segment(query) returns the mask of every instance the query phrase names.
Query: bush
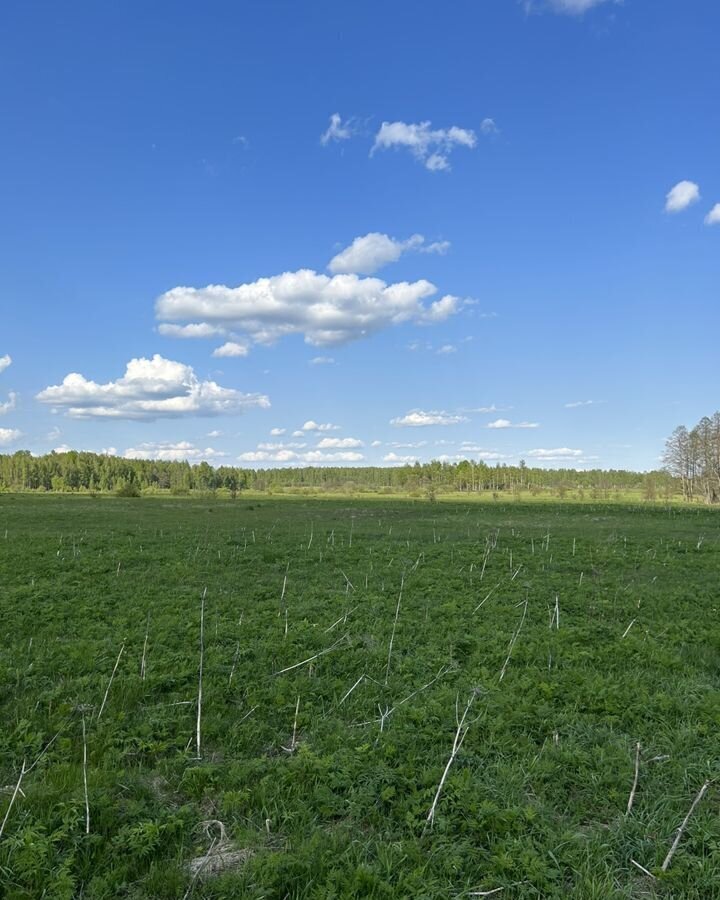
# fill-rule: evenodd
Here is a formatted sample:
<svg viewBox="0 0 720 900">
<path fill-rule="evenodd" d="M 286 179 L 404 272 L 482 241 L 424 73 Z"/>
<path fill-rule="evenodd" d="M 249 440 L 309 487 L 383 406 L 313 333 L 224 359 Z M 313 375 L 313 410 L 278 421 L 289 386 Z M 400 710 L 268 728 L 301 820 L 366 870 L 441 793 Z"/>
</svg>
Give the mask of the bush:
<svg viewBox="0 0 720 900">
<path fill-rule="evenodd" d="M 141 497 L 141 490 L 135 482 L 125 482 L 117 487 L 115 492 L 117 497 L 128 498 Z"/>
</svg>

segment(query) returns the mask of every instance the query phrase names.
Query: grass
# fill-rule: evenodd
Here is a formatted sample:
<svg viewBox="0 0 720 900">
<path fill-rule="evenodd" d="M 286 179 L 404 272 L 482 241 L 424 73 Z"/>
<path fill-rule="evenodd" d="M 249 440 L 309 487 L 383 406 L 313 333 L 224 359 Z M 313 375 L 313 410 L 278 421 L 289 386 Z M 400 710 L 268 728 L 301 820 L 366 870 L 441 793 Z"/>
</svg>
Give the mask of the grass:
<svg viewBox="0 0 720 900">
<path fill-rule="evenodd" d="M 8 809 L 22 766 L 35 766 L 23 778 L 0 839 L 0 895 L 9 898 L 248 898 L 465 897 L 499 888 L 504 898 L 720 898 L 720 791 L 713 783 L 692 817 L 667 872 L 660 869 L 677 829 L 704 781 L 720 776 L 720 639 L 719 598 L 720 518 L 715 510 L 650 504 L 398 501 L 394 499 L 96 499 L 67 496 L 2 495 L 0 499 L 1 646 L 0 651 L 0 822 Z M 426 820 L 451 754 L 461 712 L 472 698 L 465 737 L 447 773 L 431 824 Z M 201 599 L 204 592 L 202 758 L 196 759 Z M 639 784 L 632 812 L 625 815 L 640 741 Z M 210 852 L 211 863 L 194 880 L 187 865 Z M 86 726 L 88 834 L 83 770 L 83 718 Z"/>
</svg>

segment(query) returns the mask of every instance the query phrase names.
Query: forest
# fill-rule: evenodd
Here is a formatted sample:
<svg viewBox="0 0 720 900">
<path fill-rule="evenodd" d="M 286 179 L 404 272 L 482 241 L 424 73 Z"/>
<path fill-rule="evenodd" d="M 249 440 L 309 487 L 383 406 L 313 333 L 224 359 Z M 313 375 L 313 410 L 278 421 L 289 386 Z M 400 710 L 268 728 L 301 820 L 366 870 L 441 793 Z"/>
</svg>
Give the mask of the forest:
<svg viewBox="0 0 720 900">
<path fill-rule="evenodd" d="M 314 467 L 251 469 L 228 466 L 211 467 L 206 461 L 195 465 L 178 461 L 138 460 L 86 452 L 72 451 L 35 456 L 26 450 L 0 456 L 0 490 L 111 493 L 127 496 L 166 491 L 178 495 L 199 491 L 225 493 L 232 497 L 245 490 L 262 491 L 312 491 L 406 493 L 432 498 L 437 493 L 470 492 L 551 494 L 562 499 L 568 492 L 575 491 L 579 499 L 608 499 L 619 493 L 636 492 L 646 499 L 668 498 L 684 489 L 685 481 L 664 471 L 641 473 L 626 470 L 578 469 L 549 469 L 527 466 L 522 459 L 518 465 L 493 465 L 466 460 L 455 463 L 436 461 L 391 467 Z"/>
<path fill-rule="evenodd" d="M 689 500 L 699 497 L 711 505 L 720 501 L 720 410 L 711 417 L 704 416 L 690 431 L 684 425 L 677 427 L 666 443 L 664 458 L 665 467 L 670 474 L 680 481 L 684 497 Z"/>
</svg>

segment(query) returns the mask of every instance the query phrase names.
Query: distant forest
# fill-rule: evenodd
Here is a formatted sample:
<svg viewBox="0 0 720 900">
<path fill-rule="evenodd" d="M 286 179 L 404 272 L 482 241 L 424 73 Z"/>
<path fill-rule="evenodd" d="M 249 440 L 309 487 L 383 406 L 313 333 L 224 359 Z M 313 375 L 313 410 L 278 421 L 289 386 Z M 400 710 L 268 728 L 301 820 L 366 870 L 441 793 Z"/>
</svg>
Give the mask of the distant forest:
<svg viewBox="0 0 720 900">
<path fill-rule="evenodd" d="M 707 503 L 714 504 L 720 502 L 720 410 L 711 417 L 703 417 L 690 431 L 684 426 L 677 427 L 666 443 L 666 448 L 663 460 L 667 471 L 681 483 L 684 496 L 689 500 L 699 497 Z"/>
<path fill-rule="evenodd" d="M 643 473 L 624 470 L 584 470 L 532 468 L 522 461 L 517 465 L 489 465 L 468 460 L 452 463 L 437 461 L 389 467 L 321 467 L 250 469 L 227 466 L 213 467 L 204 462 L 194 465 L 178 461 L 137 460 L 85 452 L 69 451 L 36 457 L 26 450 L 0 456 L 0 490 L 111 493 L 128 496 L 165 491 L 178 495 L 194 492 L 214 492 L 233 497 L 244 490 L 263 491 L 361 492 L 404 493 L 431 499 L 438 493 L 471 492 L 550 494 L 562 498 L 570 492 L 581 498 L 611 499 L 613 495 L 630 491 L 637 492 L 646 499 L 667 499 L 683 490 L 685 482 L 666 471 Z"/>
</svg>

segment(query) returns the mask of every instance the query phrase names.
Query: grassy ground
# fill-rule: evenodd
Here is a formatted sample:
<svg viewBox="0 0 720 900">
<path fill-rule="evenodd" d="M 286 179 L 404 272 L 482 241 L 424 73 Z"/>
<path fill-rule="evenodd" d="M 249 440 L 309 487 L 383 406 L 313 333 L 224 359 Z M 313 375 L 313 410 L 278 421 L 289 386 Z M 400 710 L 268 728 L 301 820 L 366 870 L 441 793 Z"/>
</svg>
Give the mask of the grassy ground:
<svg viewBox="0 0 720 900">
<path fill-rule="evenodd" d="M 0 895 L 9 898 L 248 898 L 467 897 L 501 888 L 500 898 L 720 898 L 720 789 L 712 783 L 693 814 L 666 872 L 660 870 L 675 833 L 704 781 L 720 776 L 720 515 L 712 510 L 648 505 L 418 502 L 243 498 L 235 502 L 164 498 L 131 500 L 0 495 L 0 823 Z M 426 821 L 456 739 L 465 735 L 438 797 L 433 823 Z M 198 755 L 197 738 L 201 614 L 203 607 L 203 688 Z M 635 803 L 626 816 L 638 741 L 641 745 Z M 187 865 L 210 852 L 210 858 L 194 880 Z M 456 722 L 471 702 L 459 736 Z"/>
</svg>

